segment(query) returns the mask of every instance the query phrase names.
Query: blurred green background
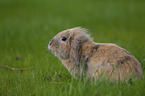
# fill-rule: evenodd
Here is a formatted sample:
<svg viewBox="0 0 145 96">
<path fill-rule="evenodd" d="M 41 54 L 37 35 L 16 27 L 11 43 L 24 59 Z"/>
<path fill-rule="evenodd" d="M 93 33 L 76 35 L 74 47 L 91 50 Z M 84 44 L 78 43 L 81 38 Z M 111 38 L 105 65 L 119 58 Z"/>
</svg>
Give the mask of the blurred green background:
<svg viewBox="0 0 145 96">
<path fill-rule="evenodd" d="M 111 83 L 99 83 L 95 86 L 96 83 L 88 86 L 85 82 L 74 82 L 75 80 L 72 81 L 71 76 L 64 66 L 62 65 L 60 60 L 49 52 L 47 48 L 49 41 L 59 32 L 66 29 L 81 26 L 88 29 L 95 42 L 104 43 L 110 42 L 118 45 L 126 49 L 132 53 L 142 64 L 143 71 L 145 68 L 145 5 L 145 0 L 0 0 L 0 65 L 6 65 L 17 68 L 27 68 L 32 67 L 32 70 L 18 71 L 14 71 L 4 68 L 0 68 L 0 95 L 3 96 L 24 96 L 44 96 L 49 94 L 54 95 L 60 95 L 66 96 L 71 95 L 88 96 L 92 96 L 96 94 L 103 95 L 143 95 L 145 91 L 145 83 L 144 79 L 134 84 L 134 86 L 126 85 L 120 87 L 118 84 L 111 85 Z M 50 77 L 52 82 L 67 82 L 67 84 L 59 84 L 53 85 L 48 83 L 43 77 Z M 63 79 L 57 78 L 56 73 L 61 75 Z M 20 60 L 16 60 L 16 57 L 22 58 Z M 112 91 L 116 89 L 116 92 Z"/>
</svg>

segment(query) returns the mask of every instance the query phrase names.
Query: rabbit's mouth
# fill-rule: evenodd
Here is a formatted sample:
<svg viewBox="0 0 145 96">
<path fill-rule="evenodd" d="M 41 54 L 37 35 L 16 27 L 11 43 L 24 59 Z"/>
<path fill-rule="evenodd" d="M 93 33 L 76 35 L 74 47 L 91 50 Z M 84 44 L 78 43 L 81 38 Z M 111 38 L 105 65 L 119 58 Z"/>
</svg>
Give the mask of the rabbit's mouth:
<svg viewBox="0 0 145 96">
<path fill-rule="evenodd" d="M 58 57 L 59 57 L 58 54 L 57 50 L 53 50 L 50 48 L 48 48 L 51 52 L 53 54 Z"/>
<path fill-rule="evenodd" d="M 55 55 L 56 56 L 57 56 L 57 52 L 50 49 L 51 53 Z"/>
</svg>

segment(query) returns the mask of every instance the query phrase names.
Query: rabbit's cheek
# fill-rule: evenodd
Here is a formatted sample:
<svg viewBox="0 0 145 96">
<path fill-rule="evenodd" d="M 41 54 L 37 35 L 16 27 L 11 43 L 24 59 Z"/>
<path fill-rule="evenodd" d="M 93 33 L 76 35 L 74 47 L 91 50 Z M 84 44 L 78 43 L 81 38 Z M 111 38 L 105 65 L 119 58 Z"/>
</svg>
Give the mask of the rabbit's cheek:
<svg viewBox="0 0 145 96">
<path fill-rule="evenodd" d="M 70 47 L 65 44 L 63 45 L 62 43 L 60 46 L 59 44 L 58 52 L 60 56 L 60 58 L 64 59 L 68 59 L 70 51 L 69 52 Z"/>
<path fill-rule="evenodd" d="M 58 48 L 59 47 L 57 42 L 54 42 L 51 47 L 53 47 L 50 49 L 57 50 Z"/>
</svg>

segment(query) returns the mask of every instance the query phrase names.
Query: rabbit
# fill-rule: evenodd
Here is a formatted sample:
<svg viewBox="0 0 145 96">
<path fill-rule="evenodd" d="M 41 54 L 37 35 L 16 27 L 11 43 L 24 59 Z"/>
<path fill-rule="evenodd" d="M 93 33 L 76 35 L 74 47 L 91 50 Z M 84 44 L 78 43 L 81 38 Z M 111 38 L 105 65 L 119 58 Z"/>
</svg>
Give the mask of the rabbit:
<svg viewBox="0 0 145 96">
<path fill-rule="evenodd" d="M 143 73 L 141 65 L 139 61 L 130 53 L 126 50 L 120 47 L 115 44 L 109 43 L 97 43 L 93 42 L 93 40 L 87 30 L 87 29 L 80 27 L 76 27 L 74 28 L 65 30 L 61 32 L 60 32 L 55 36 L 53 38 L 49 43 L 48 45 L 48 49 L 56 56 L 61 60 L 64 65 L 68 70 L 75 78 L 78 78 L 80 74 L 82 74 L 83 71 L 85 76 L 88 76 L 89 79 L 96 78 L 98 79 L 102 77 L 105 78 L 109 78 L 109 80 L 120 80 L 124 81 L 125 80 L 129 80 L 133 78 L 141 78 Z"/>
</svg>

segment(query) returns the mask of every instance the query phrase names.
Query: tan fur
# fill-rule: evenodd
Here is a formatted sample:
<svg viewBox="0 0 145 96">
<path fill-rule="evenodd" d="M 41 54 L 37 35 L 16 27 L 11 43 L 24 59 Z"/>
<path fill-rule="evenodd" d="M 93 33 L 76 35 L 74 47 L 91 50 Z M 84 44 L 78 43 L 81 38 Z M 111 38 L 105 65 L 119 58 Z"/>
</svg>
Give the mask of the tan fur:
<svg viewBox="0 0 145 96">
<path fill-rule="evenodd" d="M 114 44 L 108 43 L 96 43 L 91 39 L 89 34 L 88 34 L 86 29 L 79 27 L 75 27 L 77 28 L 68 29 L 61 32 L 56 35 L 50 42 L 48 46 L 48 47 L 56 57 L 57 55 L 64 65 L 68 70 L 74 77 L 77 77 L 82 71 L 82 69 L 85 73 L 90 79 L 96 77 L 96 78 L 100 78 L 102 76 L 108 78 L 110 78 L 110 80 L 127 80 L 132 78 L 135 77 L 139 78 L 142 77 L 142 70 L 141 65 L 137 59 L 127 51 L 124 49 Z M 66 38 L 66 41 L 62 41 L 63 36 L 64 37 Z"/>
</svg>

